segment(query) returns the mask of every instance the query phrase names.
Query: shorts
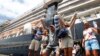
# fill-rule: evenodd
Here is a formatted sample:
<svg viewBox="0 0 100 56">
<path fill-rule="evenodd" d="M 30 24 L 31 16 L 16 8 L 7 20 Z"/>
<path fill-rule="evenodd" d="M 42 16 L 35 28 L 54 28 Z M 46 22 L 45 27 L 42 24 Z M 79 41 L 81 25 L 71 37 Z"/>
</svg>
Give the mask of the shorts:
<svg viewBox="0 0 100 56">
<path fill-rule="evenodd" d="M 30 50 L 38 51 L 39 49 L 40 44 L 38 40 L 33 39 L 31 42 L 30 46 L 29 47 Z"/>
<path fill-rule="evenodd" d="M 66 37 L 59 40 L 59 48 L 64 48 L 73 47 L 74 42 L 72 38 L 68 37 Z"/>
<path fill-rule="evenodd" d="M 54 53 L 59 54 L 59 50 L 60 51 L 58 46 L 52 47 L 48 46 L 50 47 L 47 46 L 45 50 L 45 51 L 49 53 L 48 54 L 49 56 L 52 52 L 56 52 Z"/>
<path fill-rule="evenodd" d="M 100 49 L 99 44 L 97 40 L 98 39 L 89 39 L 91 40 L 86 40 L 85 43 L 85 50 L 96 50 Z"/>
</svg>

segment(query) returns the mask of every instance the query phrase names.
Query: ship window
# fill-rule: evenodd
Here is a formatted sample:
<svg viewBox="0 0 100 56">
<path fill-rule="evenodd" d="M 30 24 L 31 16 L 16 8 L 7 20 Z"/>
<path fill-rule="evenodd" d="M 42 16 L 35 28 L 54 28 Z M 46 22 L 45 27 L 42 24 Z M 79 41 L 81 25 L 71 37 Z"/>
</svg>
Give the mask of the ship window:
<svg viewBox="0 0 100 56">
<path fill-rule="evenodd" d="M 10 36 L 6 37 L 9 38 L 10 38 Z"/>
<path fill-rule="evenodd" d="M 8 37 L 9 36 L 6 36 L 6 40 Z"/>
<path fill-rule="evenodd" d="M 99 12 L 96 14 L 97 18 L 100 18 L 100 13 Z"/>
<path fill-rule="evenodd" d="M 88 15 L 84 17 L 88 20 L 92 20 L 93 18 L 89 15 Z"/>
<path fill-rule="evenodd" d="M 3 38 L 6 39 L 7 39 L 7 37 Z"/>
<path fill-rule="evenodd" d="M 97 18 L 96 14 L 91 14 L 91 17 L 95 19 Z"/>
<path fill-rule="evenodd" d="M 20 36 L 19 35 L 19 32 L 17 32 L 16 37 Z"/>
<path fill-rule="evenodd" d="M 23 31 L 22 30 L 19 34 L 19 35 L 23 35 Z"/>
<path fill-rule="evenodd" d="M 13 34 L 11 34 L 10 37 L 13 37 Z"/>
<path fill-rule="evenodd" d="M 15 37 L 15 34 L 13 34 L 12 37 Z"/>
<path fill-rule="evenodd" d="M 7 38 L 5 37 L 4 35 L 3 39 Z"/>
<path fill-rule="evenodd" d="M 23 33 L 20 33 L 20 35 L 23 35 Z"/>
<path fill-rule="evenodd" d="M 87 19 L 92 18 L 89 16 L 91 15 L 88 15 L 84 17 Z"/>
<path fill-rule="evenodd" d="M 10 34 L 9 37 L 10 38 L 11 38 Z"/>
</svg>

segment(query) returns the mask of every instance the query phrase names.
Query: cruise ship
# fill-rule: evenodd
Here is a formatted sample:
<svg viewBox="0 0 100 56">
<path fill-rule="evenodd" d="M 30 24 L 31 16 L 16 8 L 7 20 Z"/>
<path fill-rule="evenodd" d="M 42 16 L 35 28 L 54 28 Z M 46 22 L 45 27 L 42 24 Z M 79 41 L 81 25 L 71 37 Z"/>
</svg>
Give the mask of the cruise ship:
<svg viewBox="0 0 100 56">
<path fill-rule="evenodd" d="M 42 26 L 41 18 L 42 19 L 44 19 L 44 23 L 45 21 L 48 26 L 50 24 L 53 17 L 56 12 L 61 15 L 63 20 L 65 21 L 69 21 L 73 14 L 74 13 L 77 11 L 78 13 L 78 19 L 75 23 L 75 25 L 73 29 L 72 30 L 72 35 L 74 40 L 81 40 L 83 36 L 82 33 L 83 28 L 83 24 L 84 23 L 80 22 L 85 20 L 89 21 L 92 26 L 95 27 L 95 23 L 99 28 L 100 24 L 100 0 L 44 0 L 44 4 L 41 5 L 36 7 L 31 10 L 24 13 L 18 17 L 17 16 L 16 20 L 13 20 L 8 23 L 4 24 L 0 26 L 0 53 L 3 54 L 13 54 L 13 56 L 27 56 L 28 52 L 28 47 L 32 39 L 33 39 L 32 34 L 32 29 L 38 26 Z M 46 18 L 43 17 L 46 15 Z M 99 42 L 100 40 L 99 41 L 100 38 L 98 38 Z"/>
</svg>

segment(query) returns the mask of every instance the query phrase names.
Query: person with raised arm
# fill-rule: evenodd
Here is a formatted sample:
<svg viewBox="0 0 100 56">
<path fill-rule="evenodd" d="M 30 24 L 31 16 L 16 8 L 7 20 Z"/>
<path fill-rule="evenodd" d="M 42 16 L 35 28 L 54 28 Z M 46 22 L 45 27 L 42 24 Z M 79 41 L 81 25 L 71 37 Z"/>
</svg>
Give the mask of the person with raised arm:
<svg viewBox="0 0 100 56">
<path fill-rule="evenodd" d="M 60 17 L 60 24 L 64 26 L 60 28 L 64 29 L 62 28 L 66 29 L 66 35 L 64 37 L 64 34 L 60 36 L 58 37 L 60 37 L 59 41 L 59 45 L 60 49 L 64 51 L 64 56 L 72 56 L 73 43 L 74 43 L 73 39 L 71 35 L 71 30 L 73 27 L 75 23 L 75 21 L 77 18 L 77 13 L 75 13 L 72 17 L 69 24 L 68 22 L 64 23 L 64 22 Z"/>
<path fill-rule="evenodd" d="M 60 52 L 59 52 L 60 50 L 59 50 L 59 46 L 60 46 L 60 48 L 64 50 L 64 56 L 68 55 L 67 56 L 71 56 L 72 55 L 72 48 L 73 48 L 73 40 L 69 34 L 69 32 L 68 32 L 68 35 L 66 34 L 65 38 L 64 36 L 60 36 L 58 37 L 57 35 L 58 35 L 57 32 L 60 32 L 58 30 L 62 29 L 63 28 L 67 29 L 69 31 L 68 29 L 71 29 L 73 27 L 74 24 L 76 19 L 77 14 L 75 13 L 71 20 L 69 24 L 68 23 L 64 23 L 64 22 L 60 16 L 56 14 L 56 15 L 55 15 L 53 20 L 54 21 L 54 25 L 51 25 L 49 29 L 52 29 L 50 30 L 51 32 L 56 32 L 56 34 L 55 37 L 51 37 L 50 35 L 54 35 L 49 33 L 50 35 L 49 35 L 49 38 L 50 40 L 49 40 L 49 44 L 48 43 L 47 50 L 45 51 L 46 53 L 44 54 L 44 56 L 47 56 L 48 53 L 47 52 L 49 52 L 50 53 L 51 50 L 56 50 L 56 56 L 60 56 Z M 59 42 L 59 46 L 58 46 L 58 42 Z M 61 37 L 59 38 L 59 37 Z M 55 45 L 56 44 L 56 45 Z"/>
<path fill-rule="evenodd" d="M 96 34 L 100 34 L 99 29 L 100 31 L 100 29 L 93 27 L 90 26 L 89 21 L 88 23 L 85 19 L 84 21 L 84 28 L 83 35 L 84 39 L 83 37 L 83 43 L 82 44 L 84 48 L 85 46 L 85 50 L 86 56 L 91 56 L 91 55 L 95 56 L 99 56 L 98 50 L 100 50 L 99 44 L 97 39 L 95 35 Z M 91 53 L 92 50 L 92 55 Z"/>
</svg>

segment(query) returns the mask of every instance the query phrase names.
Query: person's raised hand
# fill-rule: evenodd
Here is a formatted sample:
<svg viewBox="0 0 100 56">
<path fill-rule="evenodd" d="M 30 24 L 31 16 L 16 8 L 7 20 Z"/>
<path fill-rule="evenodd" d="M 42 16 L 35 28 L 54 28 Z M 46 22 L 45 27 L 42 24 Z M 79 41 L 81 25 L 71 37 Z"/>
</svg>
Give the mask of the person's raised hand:
<svg viewBox="0 0 100 56">
<path fill-rule="evenodd" d="M 77 19 L 77 13 L 79 12 L 75 12 L 74 15 L 74 19 Z"/>
</svg>

